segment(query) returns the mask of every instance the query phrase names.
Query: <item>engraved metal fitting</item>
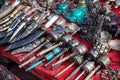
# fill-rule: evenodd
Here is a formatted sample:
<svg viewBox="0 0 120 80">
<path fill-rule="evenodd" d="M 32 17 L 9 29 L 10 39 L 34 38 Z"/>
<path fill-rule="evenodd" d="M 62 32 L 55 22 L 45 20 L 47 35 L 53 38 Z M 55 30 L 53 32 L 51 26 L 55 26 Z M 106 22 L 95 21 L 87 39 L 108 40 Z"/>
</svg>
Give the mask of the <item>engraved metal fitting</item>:
<svg viewBox="0 0 120 80">
<path fill-rule="evenodd" d="M 100 58 L 99 56 L 98 63 L 100 63 L 101 64 L 103 68 L 107 68 L 107 67 L 110 63 L 110 58 L 107 56 L 101 56 Z"/>
<path fill-rule="evenodd" d="M 86 46 L 84 44 L 80 44 L 80 45 L 73 47 L 73 51 L 80 55 L 84 55 L 88 50 Z"/>
<path fill-rule="evenodd" d="M 68 42 L 69 47 L 74 47 L 78 45 L 79 45 L 79 41 L 75 39 L 72 39 L 72 40 Z"/>
<path fill-rule="evenodd" d="M 72 33 L 78 29 L 78 26 L 77 25 L 73 23 L 70 23 L 62 27 L 67 31 L 65 32 L 72 32 Z"/>
<path fill-rule="evenodd" d="M 55 24 L 59 26 L 62 25 L 60 26 L 65 26 L 66 22 L 66 20 L 62 18 L 59 18 L 56 22 Z"/>
<path fill-rule="evenodd" d="M 61 26 L 57 26 L 57 27 L 52 30 L 53 31 L 48 32 L 48 38 L 51 39 L 56 42 L 56 41 L 60 40 L 60 38 L 64 35 L 65 35 L 66 32 L 65 31 Z"/>
<path fill-rule="evenodd" d="M 45 50 L 46 49 L 47 49 L 53 46 L 53 43 L 49 42 L 47 43 L 43 46 Z"/>
<path fill-rule="evenodd" d="M 90 54 L 95 61 L 99 56 L 100 55 L 99 52 L 93 49 L 90 51 Z"/>
<path fill-rule="evenodd" d="M 88 62 L 83 66 L 83 70 L 87 71 L 85 72 L 89 72 L 92 71 L 95 67 L 94 62 L 88 61 L 90 62 Z"/>
<path fill-rule="evenodd" d="M 74 38 L 70 35 L 68 34 L 64 36 L 61 38 L 61 40 L 62 42 L 67 43 Z"/>
<path fill-rule="evenodd" d="M 73 57 L 72 56 L 72 61 L 75 62 L 76 65 L 80 65 L 83 61 L 83 56 L 77 55 Z"/>
</svg>

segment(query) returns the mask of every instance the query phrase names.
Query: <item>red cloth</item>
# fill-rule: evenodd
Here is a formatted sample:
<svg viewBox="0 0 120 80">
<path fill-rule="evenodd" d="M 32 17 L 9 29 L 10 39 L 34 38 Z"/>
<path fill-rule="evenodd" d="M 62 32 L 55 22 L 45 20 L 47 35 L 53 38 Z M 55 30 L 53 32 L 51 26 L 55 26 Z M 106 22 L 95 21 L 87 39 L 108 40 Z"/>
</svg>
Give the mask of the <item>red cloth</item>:
<svg viewBox="0 0 120 80">
<path fill-rule="evenodd" d="M 62 70 L 71 63 L 68 61 L 64 63 L 60 66 L 54 70 L 51 70 L 51 66 L 48 66 L 46 69 L 44 66 L 45 62 L 38 66 L 34 69 L 30 71 L 32 73 L 37 76 L 43 80 L 64 80 L 77 66 L 74 66 L 72 67 L 63 74 L 61 75 L 56 79 L 54 77 L 54 75 L 58 73 L 58 72 Z M 11 55 L 10 52 L 5 52 L 7 53 L 3 53 L 1 54 L 7 57 L 19 64 L 22 64 L 18 61 L 18 57 L 19 58 L 26 53 L 15 55 Z M 120 62 L 119 56 L 120 58 L 120 52 L 119 51 L 115 51 L 111 50 L 110 52 L 109 50 L 108 56 L 114 60 L 114 61 L 119 62 Z M 77 39 L 81 42 L 80 43 L 86 44 L 84 45 L 87 45 L 88 49 L 90 49 L 92 47 L 89 43 L 84 41 L 78 38 L 80 37 L 77 35 L 76 35 L 73 37 Z M 95 76 L 92 77 L 99 80 L 101 80 L 100 76 L 99 75 L 95 75 Z M 80 74 L 82 70 L 79 72 L 74 76 L 73 76 L 71 80 L 75 80 L 73 79 L 79 75 L 77 74 Z M 120 66 L 110 66 L 111 67 L 114 69 L 116 69 L 120 68 Z M 87 74 L 86 75 L 81 77 L 80 80 L 83 80 Z M 0 47 L 0 50 L 3 50 L 4 48 L 5 47 Z M 112 62 L 111 62 L 111 65 L 115 64 Z M 25 68 L 29 66 L 27 64 L 27 66 Z"/>
<path fill-rule="evenodd" d="M 71 63 L 68 61 L 64 63 L 60 66 L 54 70 L 51 70 L 51 66 L 50 66 L 46 68 L 44 68 L 44 66 L 45 62 L 38 66 L 34 69 L 30 71 L 32 73 L 43 80 L 64 80 L 77 66 L 74 66 L 72 67 L 63 74 L 61 75 L 56 79 L 54 77 L 54 75 L 58 73 L 58 72 L 62 70 Z M 1 54 L 9 58 L 19 64 L 22 64 L 18 61 L 18 57 L 19 58 L 25 54 L 25 53 L 20 54 L 16 55 L 11 55 L 10 52 L 6 52 L 6 53 L 1 52 Z M 114 51 L 112 50 L 108 52 L 108 56 L 111 58 L 113 58 L 111 59 L 117 62 L 120 62 L 120 57 L 119 59 L 120 55 L 120 51 Z M 78 35 L 73 36 L 80 41 L 80 42 L 85 44 L 89 49 L 92 47 L 89 43 L 82 40 L 80 40 Z M 92 77 L 95 79 L 96 80 L 101 80 L 100 75 L 96 75 Z M 115 11 L 120 17 L 120 8 L 118 9 L 113 9 L 114 13 Z M 74 76 L 73 76 L 71 80 L 75 80 L 73 79 L 75 78 L 80 74 L 82 70 L 80 71 Z M 118 66 L 109 66 L 112 67 L 114 69 L 118 69 L 119 68 L 120 70 L 120 66 L 116 65 Z M 86 75 L 81 77 L 79 80 L 84 80 L 84 79 L 87 74 Z M 6 47 L 0 47 L 0 51 L 1 51 Z M 113 65 L 114 64 L 112 61 L 110 65 Z M 25 68 L 28 67 L 27 65 Z"/>
</svg>

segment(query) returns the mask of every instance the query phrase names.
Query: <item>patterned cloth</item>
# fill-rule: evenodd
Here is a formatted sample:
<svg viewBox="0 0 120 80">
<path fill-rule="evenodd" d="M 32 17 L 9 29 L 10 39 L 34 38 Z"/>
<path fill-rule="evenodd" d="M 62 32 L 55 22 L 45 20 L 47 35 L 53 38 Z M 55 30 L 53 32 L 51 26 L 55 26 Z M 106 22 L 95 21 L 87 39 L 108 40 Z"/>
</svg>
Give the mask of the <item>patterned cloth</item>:
<svg viewBox="0 0 120 80">
<path fill-rule="evenodd" d="M 18 78 L 15 76 L 10 72 L 9 72 L 5 66 L 0 65 L 0 80 L 18 80 L 20 79 L 16 79 Z"/>
</svg>

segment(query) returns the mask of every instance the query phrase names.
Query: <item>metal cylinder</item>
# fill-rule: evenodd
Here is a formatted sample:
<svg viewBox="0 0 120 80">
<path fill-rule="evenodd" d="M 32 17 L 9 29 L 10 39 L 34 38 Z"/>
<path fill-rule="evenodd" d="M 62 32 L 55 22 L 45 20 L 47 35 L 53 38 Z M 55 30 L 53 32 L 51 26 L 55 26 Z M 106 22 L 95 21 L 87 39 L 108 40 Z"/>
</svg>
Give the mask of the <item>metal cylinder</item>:
<svg viewBox="0 0 120 80">
<path fill-rule="evenodd" d="M 107 68 L 110 63 L 110 60 L 108 56 L 101 56 L 100 58 L 99 56 L 98 63 L 100 63 L 101 64 L 103 68 Z"/>
<path fill-rule="evenodd" d="M 80 44 L 80 45 L 73 47 L 73 51 L 78 53 L 79 55 L 83 55 L 88 51 L 87 47 L 83 44 Z"/>
<path fill-rule="evenodd" d="M 95 73 L 101 66 L 99 64 L 94 70 L 90 72 L 84 80 L 89 80 Z"/>
<path fill-rule="evenodd" d="M 97 51 L 93 49 L 90 51 L 90 54 L 92 58 L 92 59 L 96 60 L 99 56 L 99 55 L 98 51 Z"/>
<path fill-rule="evenodd" d="M 76 31 L 78 28 L 78 26 L 77 25 L 73 23 L 70 23 L 62 27 L 67 31 L 65 32 L 72 32 L 72 33 Z"/>
<path fill-rule="evenodd" d="M 52 40 L 53 41 L 57 42 L 64 34 L 65 36 L 65 31 L 61 26 L 57 26 L 57 27 L 52 30 L 53 31 L 48 32 L 48 38 Z"/>
<path fill-rule="evenodd" d="M 83 56 L 77 55 L 73 57 L 72 59 L 73 63 L 74 61 L 76 65 L 80 65 L 83 61 Z"/>
<path fill-rule="evenodd" d="M 62 42 L 67 43 L 74 38 L 70 35 L 68 34 L 64 36 L 61 38 L 61 40 Z"/>
<path fill-rule="evenodd" d="M 72 40 L 68 42 L 68 46 L 73 48 L 74 47 L 78 45 L 79 45 L 79 41 L 75 39 L 72 39 Z"/>
<path fill-rule="evenodd" d="M 54 16 L 56 15 L 54 14 L 52 14 L 46 18 L 49 20 Z"/>
<path fill-rule="evenodd" d="M 42 47 L 45 49 L 47 49 L 53 46 L 53 43 L 49 42 L 47 43 Z"/>
<path fill-rule="evenodd" d="M 83 67 L 83 71 L 84 69 L 87 73 L 91 71 L 95 68 L 94 62 L 88 61 L 90 62 L 87 62 Z"/>
</svg>

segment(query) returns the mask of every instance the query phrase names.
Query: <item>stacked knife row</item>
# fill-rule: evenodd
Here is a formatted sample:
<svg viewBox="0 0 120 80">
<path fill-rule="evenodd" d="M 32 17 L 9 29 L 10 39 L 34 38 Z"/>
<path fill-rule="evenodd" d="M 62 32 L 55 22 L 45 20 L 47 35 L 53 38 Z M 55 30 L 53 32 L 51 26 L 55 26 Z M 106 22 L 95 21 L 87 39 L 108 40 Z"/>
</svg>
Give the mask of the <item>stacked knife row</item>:
<svg viewBox="0 0 120 80">
<path fill-rule="evenodd" d="M 120 24 L 119 20 L 120 20 L 118 16 L 108 8 L 106 7 L 107 5 L 105 4 L 101 6 L 99 2 L 100 1 L 85 0 L 87 1 L 81 0 L 74 0 L 70 2 L 69 0 L 64 0 L 60 2 L 49 0 L 37 2 L 36 0 L 31 1 L 28 3 L 23 1 L 17 0 L 15 2 L 11 4 L 5 9 L 1 8 L 2 12 L 1 14 L 0 12 L 0 45 L 8 45 L 6 49 L 3 51 L 12 51 L 11 54 L 16 55 L 25 52 L 29 52 L 18 59 L 22 64 L 19 65 L 20 69 L 21 68 L 29 64 L 30 65 L 32 65 L 25 70 L 29 71 L 40 65 L 43 62 L 48 62 L 43 66 L 48 67 L 51 63 L 53 69 L 57 68 L 59 66 L 66 61 L 70 60 L 71 62 L 72 63 L 63 70 L 57 74 L 56 73 L 55 78 L 61 75 L 71 67 L 75 65 L 79 66 L 65 79 L 68 80 L 80 70 L 83 69 L 83 72 L 75 79 L 77 80 L 85 73 L 89 73 L 85 80 L 86 80 L 90 79 L 95 72 L 100 68 L 107 68 L 110 62 L 110 61 L 109 57 L 107 57 L 106 53 L 112 49 L 120 51 L 120 28 L 116 27 Z M 87 41 L 93 44 L 93 47 L 89 52 L 87 47 L 85 44 L 81 43 L 76 39 L 73 37 L 75 34 L 79 34 L 80 39 L 86 40 Z M 117 38 L 114 40 L 110 40 L 112 36 L 113 37 Z M 52 62 L 57 59 L 60 59 L 56 62 L 54 63 Z M 67 56 L 63 57 L 66 53 L 67 52 Z M 6 5 L 3 6 L 6 7 Z M 37 54 L 34 53 L 37 52 Z M 70 54 L 68 54 L 69 51 Z"/>
</svg>

